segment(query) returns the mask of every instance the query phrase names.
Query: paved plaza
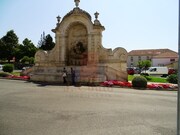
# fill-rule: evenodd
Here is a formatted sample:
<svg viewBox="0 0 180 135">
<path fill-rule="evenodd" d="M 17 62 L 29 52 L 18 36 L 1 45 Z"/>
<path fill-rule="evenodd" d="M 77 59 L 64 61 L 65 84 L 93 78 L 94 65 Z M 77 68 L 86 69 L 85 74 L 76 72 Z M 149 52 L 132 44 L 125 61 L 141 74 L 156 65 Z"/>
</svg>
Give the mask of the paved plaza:
<svg viewBox="0 0 180 135">
<path fill-rule="evenodd" d="M 166 91 L 144 90 L 139 90 L 123 88 L 91 87 L 83 86 L 79 87 L 54 85 L 47 85 L 37 84 L 30 82 L 15 80 L 0 79 L 0 135 L 176 135 L 177 109 L 177 91 Z"/>
</svg>

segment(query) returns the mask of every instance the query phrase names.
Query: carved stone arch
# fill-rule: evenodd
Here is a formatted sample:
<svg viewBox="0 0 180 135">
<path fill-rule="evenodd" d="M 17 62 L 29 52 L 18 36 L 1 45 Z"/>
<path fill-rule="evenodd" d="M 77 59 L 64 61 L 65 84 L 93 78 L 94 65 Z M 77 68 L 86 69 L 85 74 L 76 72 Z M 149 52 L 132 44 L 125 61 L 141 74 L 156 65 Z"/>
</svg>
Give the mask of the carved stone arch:
<svg viewBox="0 0 180 135">
<path fill-rule="evenodd" d="M 66 61 L 68 66 L 78 66 L 87 65 L 88 55 L 87 56 L 88 48 L 88 33 L 87 28 L 83 23 L 79 22 L 72 22 L 67 28 L 65 32 L 65 36 L 66 38 L 65 42 L 66 48 Z"/>
<path fill-rule="evenodd" d="M 67 18 L 61 22 L 61 25 L 58 29 L 59 32 L 60 30 L 61 35 L 67 35 L 67 32 L 69 28 L 71 28 L 72 25 L 77 24 L 81 24 L 85 26 L 89 35 L 93 30 L 93 25 L 91 21 L 86 18 L 84 18 L 81 16 L 72 16 L 72 18 Z"/>
<path fill-rule="evenodd" d="M 68 36 L 70 30 L 73 26 L 73 28 L 77 25 L 81 25 L 88 31 L 86 24 L 82 23 L 84 22 L 78 21 L 74 21 L 76 22 L 71 22 L 65 27 L 64 34 L 66 36 Z"/>
<path fill-rule="evenodd" d="M 36 52 L 35 57 L 35 61 L 38 62 L 42 62 L 46 61 L 48 56 L 48 52 L 46 51 L 40 50 Z"/>
<path fill-rule="evenodd" d="M 121 61 L 126 61 L 127 59 L 127 52 L 124 48 L 120 47 L 116 48 L 113 50 L 113 55 L 115 59 L 119 59 Z"/>
</svg>

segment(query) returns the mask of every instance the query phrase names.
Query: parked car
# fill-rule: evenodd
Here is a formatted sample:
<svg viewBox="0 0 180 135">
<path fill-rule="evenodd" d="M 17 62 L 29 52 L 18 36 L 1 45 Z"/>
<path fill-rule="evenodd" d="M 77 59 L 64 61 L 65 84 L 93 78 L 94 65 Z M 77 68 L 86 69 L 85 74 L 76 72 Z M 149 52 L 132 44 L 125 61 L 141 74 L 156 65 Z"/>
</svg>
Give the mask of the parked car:
<svg viewBox="0 0 180 135">
<path fill-rule="evenodd" d="M 134 75 L 135 71 L 134 68 L 128 67 L 127 69 L 127 73 L 130 75 Z"/>
<path fill-rule="evenodd" d="M 22 69 L 23 71 L 29 69 L 31 67 L 23 67 Z"/>
<path fill-rule="evenodd" d="M 177 70 L 172 68 L 169 68 L 168 71 L 168 75 L 175 74 L 177 73 Z"/>
<path fill-rule="evenodd" d="M 141 73 L 141 69 L 138 67 L 134 67 L 134 73 L 136 74 L 140 74 Z"/>
<path fill-rule="evenodd" d="M 0 71 L 2 71 L 3 67 L 4 66 L 0 64 Z"/>
<path fill-rule="evenodd" d="M 141 73 L 142 74 L 147 75 L 150 76 L 148 75 L 155 76 L 160 76 L 164 77 L 168 76 L 168 68 L 166 67 L 150 67 L 149 69 L 145 71 L 144 69 Z"/>
</svg>

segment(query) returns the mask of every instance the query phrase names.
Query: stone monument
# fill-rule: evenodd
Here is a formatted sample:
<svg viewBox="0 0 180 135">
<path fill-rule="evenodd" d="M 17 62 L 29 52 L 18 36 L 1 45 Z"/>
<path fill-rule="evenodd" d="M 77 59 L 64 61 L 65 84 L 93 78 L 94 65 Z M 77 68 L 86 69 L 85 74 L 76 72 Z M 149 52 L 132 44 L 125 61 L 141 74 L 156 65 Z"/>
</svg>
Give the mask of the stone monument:
<svg viewBox="0 0 180 135">
<path fill-rule="evenodd" d="M 98 18 L 99 13 L 97 11 L 95 14 L 95 19 L 93 23 L 92 20 L 91 15 L 87 12 L 79 8 L 79 4 L 80 0 L 74 0 L 75 4 L 75 8 L 65 15 L 62 19 L 59 15 L 57 18 L 57 23 L 55 29 L 51 30 L 55 33 L 55 47 L 50 51 L 46 51 L 40 50 L 36 52 L 35 57 L 35 65 L 33 68 L 31 79 L 32 81 L 53 82 L 60 83 L 63 81 L 62 77 L 64 66 L 68 72 L 68 81 L 71 81 L 70 76 L 70 69 L 73 68 L 76 74 L 76 82 L 83 82 L 87 83 L 96 82 L 102 82 L 106 80 L 114 80 L 127 81 L 127 74 L 126 70 L 127 64 L 127 52 L 124 48 L 120 47 L 113 50 L 104 48 L 102 44 L 102 31 L 106 30 L 101 24 Z"/>
</svg>

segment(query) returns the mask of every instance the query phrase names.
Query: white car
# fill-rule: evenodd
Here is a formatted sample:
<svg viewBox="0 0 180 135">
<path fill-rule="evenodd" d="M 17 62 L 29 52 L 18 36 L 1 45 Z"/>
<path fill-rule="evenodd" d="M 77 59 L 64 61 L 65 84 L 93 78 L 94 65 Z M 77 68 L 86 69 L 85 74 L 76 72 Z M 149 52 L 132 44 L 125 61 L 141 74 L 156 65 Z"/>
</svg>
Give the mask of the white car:
<svg viewBox="0 0 180 135">
<path fill-rule="evenodd" d="M 0 64 L 0 71 L 2 71 L 3 67 L 4 66 Z"/>
<path fill-rule="evenodd" d="M 151 75 L 156 76 L 160 76 L 164 77 L 168 76 L 168 68 L 166 67 L 150 67 L 149 69 L 145 71 L 146 70 L 144 70 L 140 73 L 146 75 L 150 75 L 153 76 Z"/>
</svg>

